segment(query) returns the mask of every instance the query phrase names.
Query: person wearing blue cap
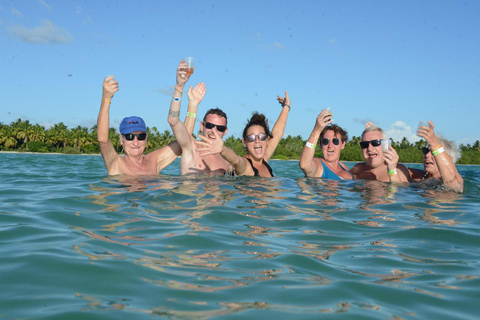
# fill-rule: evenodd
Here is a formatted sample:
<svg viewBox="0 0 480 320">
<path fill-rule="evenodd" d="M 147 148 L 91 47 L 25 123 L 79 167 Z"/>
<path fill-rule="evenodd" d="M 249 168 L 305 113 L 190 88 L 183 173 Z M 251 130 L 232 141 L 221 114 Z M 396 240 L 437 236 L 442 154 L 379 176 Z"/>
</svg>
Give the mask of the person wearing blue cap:
<svg viewBox="0 0 480 320">
<path fill-rule="evenodd" d="M 144 155 L 148 137 L 146 124 L 142 118 L 135 116 L 126 117 L 122 121 L 119 128 L 120 132 L 120 139 L 125 155 L 121 156 L 117 153 L 113 145 L 109 139 L 109 111 L 112 99 L 114 95 L 119 89 L 118 83 L 113 76 L 107 76 L 103 83 L 103 93 L 101 106 L 97 121 L 98 139 L 102 155 L 109 175 L 158 175 L 160 171 L 174 161 L 181 152 L 179 144 L 175 141 L 163 147 Z M 179 69 L 177 72 L 177 83 L 176 87 L 182 90 L 189 77 L 185 71 Z M 186 116 L 185 125 L 189 133 L 192 134 L 195 122 L 194 118 Z M 189 113 L 195 113 L 198 104 L 191 103 L 188 107 Z M 180 77 L 178 73 L 182 73 Z"/>
</svg>

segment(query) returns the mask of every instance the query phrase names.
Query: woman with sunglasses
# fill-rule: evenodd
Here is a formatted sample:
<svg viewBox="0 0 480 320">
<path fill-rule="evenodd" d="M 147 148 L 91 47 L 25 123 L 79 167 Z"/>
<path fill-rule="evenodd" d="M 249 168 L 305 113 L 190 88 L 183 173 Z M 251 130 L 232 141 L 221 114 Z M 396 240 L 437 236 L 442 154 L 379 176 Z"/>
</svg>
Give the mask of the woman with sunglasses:
<svg viewBox="0 0 480 320">
<path fill-rule="evenodd" d="M 263 114 L 255 112 L 249 120 L 243 132 L 243 137 L 242 141 L 247 150 L 247 155 L 244 157 L 239 156 L 231 149 L 224 146 L 223 140 L 218 137 L 213 140 L 200 135 L 201 141 L 197 141 L 198 148 L 197 149 L 204 157 L 213 154 L 219 154 L 233 166 L 236 175 L 268 177 L 273 177 L 273 172 L 268 163 L 284 133 L 290 107 L 290 101 L 287 90 L 284 98 L 278 96 L 277 99 L 282 106 L 282 110 L 278 119 L 273 128 L 272 132 L 270 132 L 268 122 Z M 214 133 L 217 137 L 218 132 L 215 127 Z"/>
<path fill-rule="evenodd" d="M 314 128 L 302 152 L 299 165 L 306 177 L 317 177 L 334 180 L 354 179 L 348 168 L 345 164 L 339 161 L 341 151 L 345 148 L 345 144 L 348 139 L 348 133 L 339 126 L 332 124 L 333 121 L 332 114 L 329 109 L 324 109 L 317 117 Z M 322 158 L 315 158 L 314 155 L 318 139 L 320 141 L 322 152 Z"/>
<path fill-rule="evenodd" d="M 423 160 L 424 170 L 415 169 L 409 168 L 413 180 L 418 181 L 428 179 L 437 179 L 443 182 L 446 187 L 457 192 L 463 192 L 464 182 L 455 165 L 456 161 L 460 158 L 460 153 L 455 143 L 444 138 L 436 135 L 434 131 L 434 125 L 432 121 L 429 121 L 429 126 L 422 126 L 417 129 L 417 136 L 423 138 L 428 143 L 428 147 L 423 149 Z"/>
</svg>

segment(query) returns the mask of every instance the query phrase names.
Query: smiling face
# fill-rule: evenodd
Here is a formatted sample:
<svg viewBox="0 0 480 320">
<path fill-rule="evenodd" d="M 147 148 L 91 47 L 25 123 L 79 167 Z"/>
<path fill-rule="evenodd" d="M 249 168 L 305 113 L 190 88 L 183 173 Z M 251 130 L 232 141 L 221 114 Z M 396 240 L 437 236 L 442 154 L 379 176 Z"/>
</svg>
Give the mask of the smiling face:
<svg viewBox="0 0 480 320">
<path fill-rule="evenodd" d="M 258 136 L 261 134 L 266 135 L 265 130 L 262 126 L 258 125 L 251 125 L 248 129 L 245 136 L 251 135 L 255 135 L 255 141 L 249 142 L 245 137 L 242 141 L 244 145 L 247 149 L 247 153 L 255 159 L 259 160 L 264 158 L 269 138 L 268 137 L 265 141 L 261 141 Z"/>
<path fill-rule="evenodd" d="M 362 148 L 362 154 L 364 158 L 367 165 L 372 168 L 376 168 L 384 164 L 384 160 L 382 158 L 383 153 L 381 145 L 374 147 L 370 142 L 367 148 Z M 384 139 L 382 133 L 378 131 L 371 131 L 364 133 L 362 140 L 363 141 L 380 140 Z"/>
<path fill-rule="evenodd" d="M 340 133 L 334 134 L 336 133 L 332 130 L 328 130 L 323 134 L 323 138 L 328 139 L 329 139 L 329 143 L 325 146 L 322 142 L 321 145 L 323 155 L 323 159 L 328 162 L 338 162 L 338 161 L 340 157 L 341 150 L 343 150 L 345 146 L 345 142 L 342 142 Z M 337 145 L 336 146 L 333 142 L 333 138 L 334 139 L 336 138 L 341 142 Z"/>
<path fill-rule="evenodd" d="M 120 135 L 120 140 L 126 155 L 136 157 L 143 155 L 145 149 L 147 144 L 147 140 L 148 136 L 145 140 L 140 140 L 135 136 L 133 140 L 130 141 L 126 139 L 123 135 Z M 134 131 L 136 132 L 132 132 L 132 134 L 146 133 L 143 131 Z"/>
<path fill-rule="evenodd" d="M 209 129 L 205 126 L 206 121 L 207 122 L 212 123 L 212 124 L 222 126 L 226 126 L 227 122 L 226 118 L 220 116 L 215 114 L 208 114 L 205 118 L 205 120 L 201 122 L 201 127 L 202 135 L 209 138 L 210 139 L 214 140 L 215 138 L 214 131 L 216 127 Z M 228 130 L 227 128 L 224 132 L 217 131 L 219 135 L 222 139 L 226 134 Z"/>
</svg>

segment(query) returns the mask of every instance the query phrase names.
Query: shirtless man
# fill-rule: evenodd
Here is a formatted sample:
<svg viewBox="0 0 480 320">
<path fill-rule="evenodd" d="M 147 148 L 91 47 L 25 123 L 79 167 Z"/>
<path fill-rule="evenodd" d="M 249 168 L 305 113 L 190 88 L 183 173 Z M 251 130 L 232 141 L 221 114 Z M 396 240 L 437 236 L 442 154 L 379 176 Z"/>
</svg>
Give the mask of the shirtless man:
<svg viewBox="0 0 480 320">
<path fill-rule="evenodd" d="M 119 89 L 118 83 L 113 76 L 105 77 L 103 84 L 103 93 L 100 111 L 97 119 L 98 139 L 101 152 L 109 175 L 128 175 L 132 176 L 147 175 L 158 175 L 160 171 L 176 159 L 177 156 L 181 154 L 181 149 L 177 142 L 174 141 L 166 146 L 144 155 L 148 137 L 145 122 L 139 117 L 128 117 L 123 119 L 120 125 L 120 141 L 125 152 L 125 156 L 119 156 L 109 138 L 109 111 L 112 99 L 114 95 Z M 177 88 L 181 92 L 188 78 L 185 71 L 182 71 L 183 78 L 177 79 L 177 84 L 175 93 L 181 97 L 181 93 L 177 93 Z M 192 134 L 194 126 L 194 119 L 188 116 L 185 120 L 186 131 Z M 196 106 L 193 104 L 188 107 L 189 112 L 196 112 Z"/>
<path fill-rule="evenodd" d="M 182 153 L 181 162 L 181 175 L 200 175 L 213 176 L 224 175 L 231 170 L 228 162 L 219 154 L 210 155 L 202 157 L 196 149 L 196 145 L 194 137 L 189 133 L 184 124 L 179 119 L 180 107 L 180 103 L 172 103 L 168 117 L 168 121 L 172 129 L 176 139 L 181 148 Z M 218 136 L 221 140 L 227 133 L 227 115 L 221 110 L 217 108 L 208 110 L 200 124 L 202 135 L 212 140 L 216 139 L 213 129 L 217 128 Z M 200 83 L 194 88 L 188 89 L 188 96 L 190 103 L 199 104 L 205 95 L 206 88 L 204 83 Z M 174 94 L 174 100 L 180 92 L 176 90 Z M 179 70 L 183 67 L 179 65 Z"/>
<path fill-rule="evenodd" d="M 360 142 L 362 152 L 365 162 L 356 164 L 350 171 L 353 175 L 355 179 L 377 180 L 385 182 L 407 182 L 411 181 L 410 175 L 408 169 L 403 165 L 398 163 L 399 158 L 397 153 L 390 145 L 387 151 L 382 151 L 382 140 L 386 140 L 385 134 L 381 128 L 373 126 L 368 126 L 362 134 L 362 142 Z"/>
</svg>

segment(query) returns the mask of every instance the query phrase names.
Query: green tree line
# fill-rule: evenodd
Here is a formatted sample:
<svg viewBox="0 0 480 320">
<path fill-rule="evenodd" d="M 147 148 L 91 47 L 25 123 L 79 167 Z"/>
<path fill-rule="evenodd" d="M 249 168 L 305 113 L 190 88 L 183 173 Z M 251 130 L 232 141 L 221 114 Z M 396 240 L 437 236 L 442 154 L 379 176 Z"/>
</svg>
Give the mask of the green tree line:
<svg viewBox="0 0 480 320">
<path fill-rule="evenodd" d="M 0 151 L 23 151 L 48 153 L 53 152 L 72 154 L 94 154 L 99 153 L 99 147 L 97 139 L 97 130 L 96 125 L 90 128 L 79 126 L 70 129 L 61 122 L 47 129 L 43 126 L 19 119 L 8 125 L 0 122 Z M 422 148 L 427 146 L 423 139 L 413 143 L 404 138 L 400 141 L 390 141 L 397 152 L 402 163 L 421 163 L 423 159 Z M 281 140 L 273 155 L 273 159 L 292 160 L 299 159 L 306 142 L 300 135 L 293 137 L 289 135 Z M 169 131 L 159 132 L 156 127 L 147 127 L 148 135 L 146 153 L 162 147 L 175 140 L 173 134 Z M 473 145 L 459 145 L 462 155 L 457 164 L 480 164 L 480 141 L 477 140 Z M 347 143 L 341 154 L 341 161 L 364 161 L 359 143 L 362 138 L 354 136 Z M 240 155 L 245 155 L 246 151 L 241 139 L 230 136 L 225 139 L 225 145 Z M 115 128 L 110 128 L 109 137 L 118 152 L 122 152 L 118 133 Z M 321 157 L 321 148 L 317 147 L 315 153 L 315 157 Z"/>
</svg>

